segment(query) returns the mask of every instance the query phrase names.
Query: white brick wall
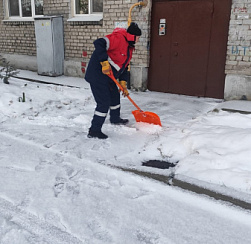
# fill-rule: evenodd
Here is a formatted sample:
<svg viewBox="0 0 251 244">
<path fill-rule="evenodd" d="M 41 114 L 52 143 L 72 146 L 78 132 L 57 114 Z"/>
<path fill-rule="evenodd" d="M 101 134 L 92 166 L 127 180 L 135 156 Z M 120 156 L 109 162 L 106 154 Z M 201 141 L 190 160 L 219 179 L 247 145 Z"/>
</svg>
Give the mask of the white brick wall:
<svg viewBox="0 0 251 244">
<path fill-rule="evenodd" d="M 229 36 L 227 53 L 226 70 L 226 74 L 232 74 L 251 75 L 251 0 L 233 0 L 232 2 L 231 17 L 229 29 Z"/>
</svg>

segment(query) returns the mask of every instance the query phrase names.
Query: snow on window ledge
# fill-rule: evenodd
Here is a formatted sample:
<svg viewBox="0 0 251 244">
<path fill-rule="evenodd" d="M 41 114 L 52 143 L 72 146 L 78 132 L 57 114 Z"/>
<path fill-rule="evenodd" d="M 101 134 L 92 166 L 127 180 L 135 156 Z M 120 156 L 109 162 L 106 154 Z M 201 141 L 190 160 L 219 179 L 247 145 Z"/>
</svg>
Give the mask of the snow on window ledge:
<svg viewBox="0 0 251 244">
<path fill-rule="evenodd" d="M 24 18 L 26 17 L 10 17 L 12 18 L 4 19 L 3 22 L 19 22 L 17 21 L 22 22 L 34 21 L 34 18 L 30 17 Z"/>
<path fill-rule="evenodd" d="M 21 17 L 15 16 L 11 17 L 7 17 L 2 21 L 5 22 L 27 22 L 31 21 L 29 22 L 34 22 L 34 19 L 40 17 L 44 17 L 44 15 L 36 15 L 32 17 Z"/>
<path fill-rule="evenodd" d="M 85 22 L 95 21 L 99 21 L 103 19 L 103 14 L 92 14 L 88 15 L 80 15 L 74 16 L 74 17 L 67 20 L 67 21 L 72 22 L 79 22 L 83 21 L 83 22 L 87 21 Z"/>
</svg>

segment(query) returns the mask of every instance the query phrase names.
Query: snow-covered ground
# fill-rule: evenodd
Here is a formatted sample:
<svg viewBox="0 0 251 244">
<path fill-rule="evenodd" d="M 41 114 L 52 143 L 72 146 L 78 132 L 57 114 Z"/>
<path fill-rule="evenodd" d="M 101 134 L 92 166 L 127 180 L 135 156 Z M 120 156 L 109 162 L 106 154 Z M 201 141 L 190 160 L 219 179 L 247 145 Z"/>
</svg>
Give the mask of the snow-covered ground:
<svg viewBox="0 0 251 244">
<path fill-rule="evenodd" d="M 179 177 L 223 187 L 239 192 L 249 199 L 251 195 L 251 149 L 251 115 L 225 112 L 219 109 L 223 104 L 221 100 L 183 96 L 151 92 L 131 92 L 131 96 L 143 110 L 155 112 L 160 116 L 163 126 L 149 125 L 140 123 L 136 124 L 131 112 L 135 108 L 126 98 L 122 98 L 122 117 L 130 119 L 129 126 L 115 126 L 110 124 L 108 118 L 102 130 L 110 137 L 106 140 L 88 139 L 87 134 L 95 107 L 95 103 L 87 83 L 83 79 L 68 77 L 38 77 L 34 72 L 20 71 L 20 76 L 77 86 L 81 88 L 40 84 L 19 79 L 11 78 L 9 86 L 0 82 L 0 168 L 0 244 L 52 243 L 56 244 L 73 243 L 102 243 L 117 244 L 158 243 L 162 244 L 181 243 L 250 243 L 251 213 L 225 205 L 219 202 L 167 186 L 157 182 L 115 169 L 111 166 L 119 166 L 168 175 L 172 173 Z M 153 159 L 177 163 L 175 168 L 163 170 L 141 166 L 143 162 Z M 250 102 L 241 102 L 242 110 L 250 109 Z M 26 103 L 18 100 L 25 93 Z"/>
</svg>

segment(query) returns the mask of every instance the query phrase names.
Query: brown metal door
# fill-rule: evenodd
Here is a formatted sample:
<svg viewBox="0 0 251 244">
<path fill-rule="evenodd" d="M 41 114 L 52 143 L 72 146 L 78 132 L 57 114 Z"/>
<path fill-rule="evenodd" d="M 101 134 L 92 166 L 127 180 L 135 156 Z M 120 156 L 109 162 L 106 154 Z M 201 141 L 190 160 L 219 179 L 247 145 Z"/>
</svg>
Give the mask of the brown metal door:
<svg viewBox="0 0 251 244">
<path fill-rule="evenodd" d="M 222 97 L 222 88 L 217 94 L 213 94 L 211 89 L 209 94 L 207 93 L 208 79 L 211 83 L 216 82 L 220 83 L 221 87 L 223 82 L 218 79 L 224 79 L 224 66 L 226 50 L 227 30 L 228 13 L 231 9 L 227 7 L 221 18 L 213 18 L 214 8 L 214 0 L 191 0 L 175 1 L 153 0 L 151 31 L 151 42 L 150 61 L 148 87 L 150 90 L 197 96 L 201 96 Z M 161 18 L 166 20 L 166 31 L 165 35 L 159 35 L 159 26 Z M 212 59 L 212 53 L 215 54 L 214 50 L 211 47 L 221 46 L 223 49 L 217 58 L 216 54 Z M 221 65 L 219 65 L 218 70 L 212 70 L 211 67 L 214 62 L 214 58 L 220 60 Z M 222 34 L 216 40 L 213 29 L 217 30 L 217 23 Z M 230 6 L 231 0 L 218 0 L 222 2 L 221 7 L 221 11 L 223 11 L 223 4 Z M 221 40 L 224 44 L 216 44 L 215 41 Z M 217 87 L 217 85 L 209 84 L 209 87 Z M 217 76 L 216 80 L 212 77 Z M 222 21 L 224 17 L 226 21 Z M 222 16 L 217 14 L 216 16 Z"/>
<path fill-rule="evenodd" d="M 203 96 L 205 95 L 206 79 L 210 40 L 211 18 L 213 10 L 213 3 L 210 1 L 179 1 L 157 2 L 155 3 L 153 16 L 157 14 L 160 18 L 156 18 L 152 26 L 153 33 L 152 34 L 151 62 L 150 71 L 154 76 L 154 82 L 149 84 L 150 89 L 154 90 L 180 94 Z M 166 35 L 159 35 L 158 30 L 160 19 L 166 19 Z"/>
<path fill-rule="evenodd" d="M 208 1 L 187 1 L 185 2 L 177 2 L 177 6 L 176 19 L 172 35 L 171 62 L 170 74 L 169 78 L 170 80 L 169 92 L 173 93 L 200 96 L 205 96 L 205 92 L 207 73 L 207 69 L 209 52 L 211 23 L 213 10 L 213 3 Z"/>
<path fill-rule="evenodd" d="M 148 89 L 156 91 L 169 92 L 169 77 L 171 62 L 171 54 L 170 56 L 171 51 L 172 39 L 173 25 L 175 20 L 176 4 L 175 2 L 157 2 L 153 7 L 153 15 L 152 19 L 151 40 L 150 65 L 149 77 L 149 81 L 153 81 L 148 83 Z M 166 34 L 162 36 L 159 36 L 159 29 L 160 19 L 166 19 Z"/>
</svg>

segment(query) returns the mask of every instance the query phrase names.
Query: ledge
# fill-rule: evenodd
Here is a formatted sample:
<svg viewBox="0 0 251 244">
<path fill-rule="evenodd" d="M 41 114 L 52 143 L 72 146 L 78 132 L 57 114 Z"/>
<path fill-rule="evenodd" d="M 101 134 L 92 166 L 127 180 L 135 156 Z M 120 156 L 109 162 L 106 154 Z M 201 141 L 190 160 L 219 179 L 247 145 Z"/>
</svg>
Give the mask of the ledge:
<svg viewBox="0 0 251 244">
<path fill-rule="evenodd" d="M 84 15 L 76 16 L 67 20 L 67 22 L 98 22 L 102 20 L 103 18 L 103 14 L 93 14 L 91 15 Z"/>
<path fill-rule="evenodd" d="M 1 20 L 4 22 L 34 22 L 34 18 L 10 18 L 8 19 Z"/>
</svg>

